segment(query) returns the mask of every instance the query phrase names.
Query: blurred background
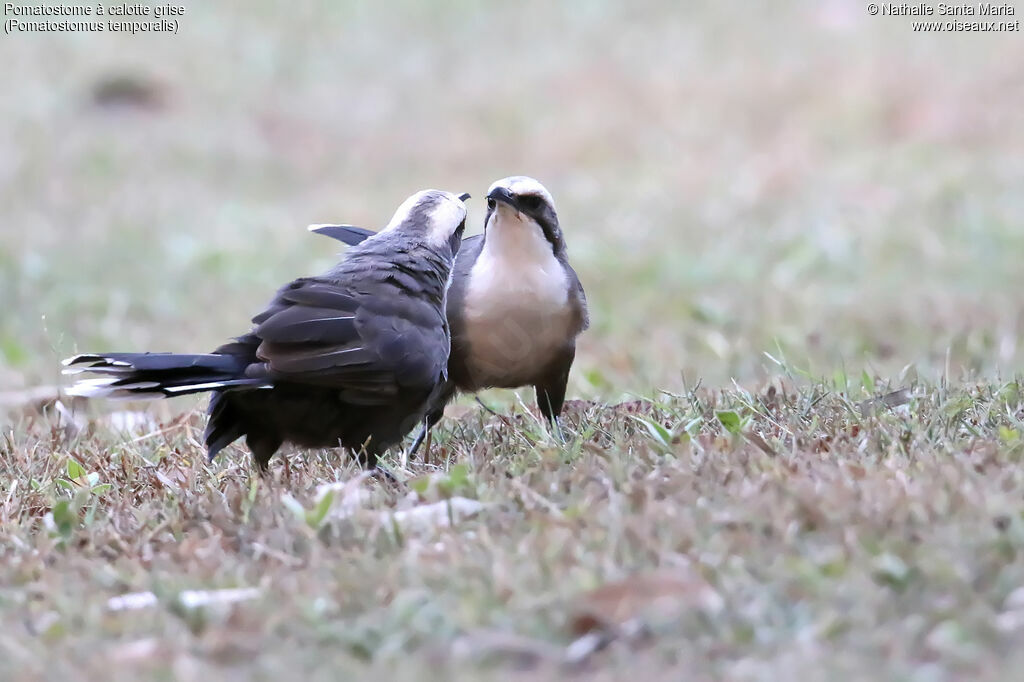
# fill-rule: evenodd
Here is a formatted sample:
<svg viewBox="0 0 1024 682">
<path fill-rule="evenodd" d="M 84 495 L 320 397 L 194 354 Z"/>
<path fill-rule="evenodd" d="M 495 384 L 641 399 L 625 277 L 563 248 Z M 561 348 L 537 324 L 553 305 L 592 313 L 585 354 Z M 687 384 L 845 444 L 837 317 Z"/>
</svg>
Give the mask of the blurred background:
<svg viewBox="0 0 1024 682">
<path fill-rule="evenodd" d="M 539 178 L 555 196 L 573 262 L 589 294 L 593 325 L 583 338 L 569 395 L 605 399 L 690 385 L 755 384 L 779 370 L 765 351 L 815 375 L 868 372 L 894 378 L 909 364 L 924 375 L 1013 374 L 1024 366 L 1020 337 L 1024 307 L 1024 82 L 1022 33 L 930 34 L 912 32 L 909 18 L 867 16 L 863 2 L 568 2 L 304 3 L 228 0 L 186 3 L 178 35 L 19 34 L 0 37 L 5 76 L 0 105 L 0 390 L 58 384 L 60 358 L 82 350 L 205 351 L 248 329 L 249 319 L 284 281 L 328 268 L 339 245 L 304 231 L 307 223 L 337 221 L 379 228 L 408 194 L 425 187 L 471 192 L 471 232 L 481 230 L 485 188 L 496 178 L 523 173 Z"/>
</svg>

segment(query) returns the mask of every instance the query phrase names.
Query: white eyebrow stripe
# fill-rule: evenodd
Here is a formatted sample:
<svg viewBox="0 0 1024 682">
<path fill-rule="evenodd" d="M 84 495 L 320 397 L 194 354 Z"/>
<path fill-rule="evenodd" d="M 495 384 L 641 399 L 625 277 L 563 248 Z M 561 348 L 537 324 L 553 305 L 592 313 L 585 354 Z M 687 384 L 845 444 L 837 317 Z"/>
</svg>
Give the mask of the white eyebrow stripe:
<svg viewBox="0 0 1024 682">
<path fill-rule="evenodd" d="M 488 194 L 497 188 L 503 188 L 515 195 L 539 195 L 551 208 L 555 209 L 555 204 L 552 196 L 548 190 L 538 181 L 532 177 L 524 176 L 510 176 L 496 181 L 488 188 Z"/>
</svg>

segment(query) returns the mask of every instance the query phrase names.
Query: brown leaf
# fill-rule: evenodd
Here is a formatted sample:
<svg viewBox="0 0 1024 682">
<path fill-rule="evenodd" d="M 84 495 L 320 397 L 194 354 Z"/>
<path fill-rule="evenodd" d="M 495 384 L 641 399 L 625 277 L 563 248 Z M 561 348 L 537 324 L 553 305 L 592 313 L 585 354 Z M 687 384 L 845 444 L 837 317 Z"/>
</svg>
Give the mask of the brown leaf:
<svg viewBox="0 0 1024 682">
<path fill-rule="evenodd" d="M 844 467 L 853 479 L 858 480 L 862 480 L 866 475 L 866 471 L 864 467 L 860 465 L 851 463 L 847 463 Z"/>
<path fill-rule="evenodd" d="M 857 407 L 863 416 L 868 416 L 887 408 L 890 409 L 904 405 L 909 403 L 912 396 L 909 388 L 902 388 L 877 398 L 868 399 L 860 402 Z"/>
<path fill-rule="evenodd" d="M 637 621 L 646 622 L 670 619 L 689 609 L 717 612 L 723 608 L 723 600 L 719 593 L 692 569 L 683 568 L 635 575 L 623 580 L 606 584 L 582 595 L 569 623 L 573 635 L 580 636 L 596 630 L 616 629 L 628 623 Z"/>
<path fill-rule="evenodd" d="M 778 455 L 772 446 L 768 443 L 758 434 L 751 430 L 749 430 L 743 434 L 745 439 L 770 457 L 774 457 Z"/>
</svg>

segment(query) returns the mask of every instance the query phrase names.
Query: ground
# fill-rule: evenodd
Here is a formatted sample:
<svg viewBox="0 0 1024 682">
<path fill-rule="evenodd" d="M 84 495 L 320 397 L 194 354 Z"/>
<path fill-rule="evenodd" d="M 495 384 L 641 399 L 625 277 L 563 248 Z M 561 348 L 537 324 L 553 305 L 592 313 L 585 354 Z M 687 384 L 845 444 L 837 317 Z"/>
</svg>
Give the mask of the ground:
<svg viewBox="0 0 1024 682">
<path fill-rule="evenodd" d="M 485 9 L 461 3 L 287 6 L 269 2 L 189 3 L 177 35 L 5 34 L 0 52 L 8 71 L 0 101 L 0 411 L 0 675 L 7 679 L 274 677 L 301 671 L 312 677 L 464 678 L 646 675 L 654 679 L 1004 679 L 1020 667 L 1024 617 L 1024 422 L 1020 390 L 1024 232 L 1024 130 L 1019 127 L 1021 34 L 920 34 L 905 17 L 871 16 L 856 2 L 718 4 L 517 2 Z M 480 226 L 484 189 L 496 178 L 524 172 L 551 188 L 592 312 L 572 376 L 564 445 L 554 441 L 532 411 L 530 393 L 488 392 L 482 399 L 497 415 L 464 398 L 437 431 L 431 462 L 387 460 L 402 487 L 363 477 L 336 452 L 286 452 L 266 479 L 253 474 L 241 446 L 206 464 L 198 443 L 202 401 L 185 399 L 159 405 L 54 403 L 61 357 L 83 350 L 206 350 L 243 331 L 280 282 L 327 268 L 338 246 L 303 229 L 310 222 L 342 221 L 380 227 L 405 195 L 426 186 L 473 193 L 471 224 Z"/>
</svg>

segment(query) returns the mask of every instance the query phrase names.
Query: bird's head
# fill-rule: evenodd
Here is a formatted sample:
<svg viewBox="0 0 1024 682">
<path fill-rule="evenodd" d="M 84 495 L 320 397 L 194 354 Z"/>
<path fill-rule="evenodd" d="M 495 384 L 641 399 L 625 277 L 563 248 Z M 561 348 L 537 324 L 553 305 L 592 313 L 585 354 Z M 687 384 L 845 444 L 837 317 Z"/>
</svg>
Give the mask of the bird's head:
<svg viewBox="0 0 1024 682">
<path fill-rule="evenodd" d="M 419 238 L 424 243 L 433 248 L 449 247 L 453 257 L 458 252 L 465 227 L 467 212 L 464 202 L 471 196 L 467 193 L 457 195 L 440 190 L 428 189 L 413 194 L 399 206 L 388 225 L 380 233 L 381 235 L 399 233 L 407 237 Z"/>
<path fill-rule="evenodd" d="M 561 249 L 562 237 L 552 196 L 540 182 L 527 176 L 511 176 L 494 182 L 489 189 L 487 195 L 487 213 L 485 223 L 485 230 L 498 223 L 518 223 L 525 229 L 537 230 L 551 245 L 555 251 Z"/>
</svg>

